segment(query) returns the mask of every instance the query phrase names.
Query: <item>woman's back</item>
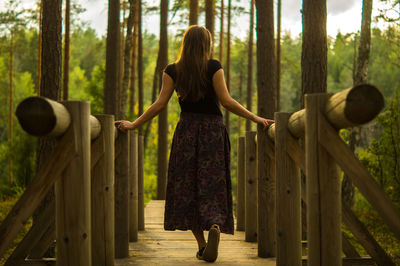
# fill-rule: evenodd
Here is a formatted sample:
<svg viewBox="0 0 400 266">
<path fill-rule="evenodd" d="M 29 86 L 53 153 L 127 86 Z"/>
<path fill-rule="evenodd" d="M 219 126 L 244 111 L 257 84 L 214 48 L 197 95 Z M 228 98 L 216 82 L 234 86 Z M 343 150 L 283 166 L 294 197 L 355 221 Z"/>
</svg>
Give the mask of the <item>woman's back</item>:
<svg viewBox="0 0 400 266">
<path fill-rule="evenodd" d="M 210 59 L 207 64 L 207 85 L 202 88 L 205 92 L 203 98 L 197 101 L 185 100 L 178 96 L 179 98 L 179 102 L 182 112 L 185 113 L 189 112 L 192 113 L 196 113 L 213 114 L 222 116 L 219 101 L 212 84 L 212 79 L 214 75 L 218 70 L 222 68 L 221 64 L 218 60 Z M 175 84 L 176 82 L 178 73 L 177 70 L 176 63 L 172 63 L 166 67 L 165 71 L 173 80 Z"/>
</svg>

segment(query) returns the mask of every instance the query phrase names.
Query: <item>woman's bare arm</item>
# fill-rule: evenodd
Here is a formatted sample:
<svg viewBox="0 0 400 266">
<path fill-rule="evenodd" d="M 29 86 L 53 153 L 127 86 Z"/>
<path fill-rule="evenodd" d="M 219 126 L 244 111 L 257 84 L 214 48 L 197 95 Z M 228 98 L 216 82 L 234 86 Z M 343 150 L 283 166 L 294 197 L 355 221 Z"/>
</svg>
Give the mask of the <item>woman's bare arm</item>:
<svg viewBox="0 0 400 266">
<path fill-rule="evenodd" d="M 222 68 L 214 74 L 213 79 L 213 85 L 217 96 L 222 105 L 228 110 L 240 116 L 250 120 L 256 123 L 263 124 L 264 129 L 270 124 L 274 122 L 273 120 L 263 118 L 256 115 L 249 111 L 231 97 L 227 88 L 224 77 L 224 72 Z"/>
<path fill-rule="evenodd" d="M 124 120 L 115 121 L 116 124 L 118 124 L 118 128 L 124 131 L 127 130 L 131 130 L 139 127 L 160 113 L 167 105 L 174 91 L 174 86 L 172 78 L 167 74 L 163 73 L 162 81 L 162 85 L 159 97 L 139 118 L 132 122 Z"/>
</svg>

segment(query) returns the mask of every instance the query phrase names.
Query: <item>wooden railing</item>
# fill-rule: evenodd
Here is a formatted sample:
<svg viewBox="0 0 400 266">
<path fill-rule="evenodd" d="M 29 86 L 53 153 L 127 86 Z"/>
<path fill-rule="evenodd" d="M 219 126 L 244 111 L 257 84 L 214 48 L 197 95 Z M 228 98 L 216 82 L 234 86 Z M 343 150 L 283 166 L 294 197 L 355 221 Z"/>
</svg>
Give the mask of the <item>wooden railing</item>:
<svg viewBox="0 0 400 266">
<path fill-rule="evenodd" d="M 308 265 L 342 265 L 342 252 L 346 255 L 344 262 L 371 263 L 368 259 L 358 258 L 358 254 L 341 232 L 342 221 L 359 241 L 374 261 L 379 265 L 395 265 L 391 258 L 374 239 L 348 206 L 341 204 L 340 176 L 337 165 L 349 176 L 360 192 L 376 210 L 396 237 L 400 240 L 400 212 L 353 153 L 341 139 L 338 134 L 338 129 L 359 125 L 370 121 L 383 109 L 383 97 L 374 86 L 364 84 L 332 95 L 326 94 L 313 94 L 305 96 L 305 108 L 293 114 L 285 113 L 275 113 L 275 123 L 267 131 L 270 141 L 265 149 L 274 164 L 276 173 L 276 184 L 270 184 L 276 191 L 276 217 L 272 215 L 268 219 L 276 221 L 276 243 L 277 265 L 302 265 L 302 244 L 301 235 L 302 229 L 307 232 Z M 256 188 L 257 181 L 255 164 L 257 139 L 255 132 L 246 132 L 246 140 L 239 138 L 238 157 L 245 157 L 245 170 L 238 168 L 238 199 L 237 208 L 238 230 L 245 228 L 246 241 L 260 241 L 262 237 L 256 233 L 266 224 L 257 224 L 257 213 L 264 212 L 268 203 L 258 204 L 256 192 L 266 188 Z M 302 204 L 307 214 L 307 223 L 302 222 Z M 306 184 L 301 185 L 300 168 L 306 176 Z M 299 144 L 298 138 L 305 137 L 304 150 Z M 246 195 L 244 200 L 239 195 Z M 240 187 L 244 182 L 246 187 Z M 259 249 L 265 247 L 259 244 Z M 259 253 L 274 253 L 269 251 Z"/>
<path fill-rule="evenodd" d="M 392 260 L 373 238 L 348 206 L 341 204 L 340 189 L 340 179 L 337 164 L 350 177 L 359 190 L 377 211 L 396 237 L 400 240 L 400 213 L 368 172 L 338 135 L 338 129 L 358 125 L 372 120 L 383 108 L 383 98 L 379 91 L 371 85 L 362 85 L 333 95 L 323 94 L 306 95 L 306 108 L 293 114 L 275 113 L 276 123 L 269 128 L 266 146 L 257 146 L 256 132 L 246 132 L 246 138 L 239 138 L 238 163 L 237 230 L 245 230 L 245 241 L 258 241 L 259 254 L 276 254 L 278 265 L 302 265 L 302 230 L 307 232 L 308 265 L 342 265 L 342 249 L 346 256 L 344 260 L 371 264 L 371 260 L 360 258 L 354 248 L 341 233 L 342 220 L 378 265 L 394 265 Z M 143 165 L 143 139 L 133 132 L 117 132 L 113 124 L 114 118 L 108 115 L 91 116 L 89 102 L 66 102 L 62 104 L 42 97 L 32 97 L 23 101 L 17 108 L 17 115 L 21 125 L 28 133 L 38 136 L 51 136 L 57 139 L 57 145 L 49 158 L 32 181 L 0 227 L 0 255 L 1 257 L 29 218 L 55 184 L 55 201 L 47 206 L 9 258 L 5 265 L 19 265 L 30 264 L 43 265 L 54 264 L 55 260 L 44 260 L 43 255 L 54 240 L 57 239 L 57 265 L 114 265 L 114 259 L 128 256 L 129 241 L 137 241 L 137 230 L 144 230 Z M 257 148 L 268 155 L 270 165 L 266 168 L 275 179 L 258 182 L 257 163 Z M 277 195 L 274 202 L 266 201 L 256 195 L 266 190 Z M 306 184 L 301 184 L 300 169 L 306 174 Z M 305 137 L 304 150 L 299 144 L 298 138 Z M 300 217 L 306 209 L 307 223 Z M 276 207 L 276 214 L 265 212 Z"/>
<path fill-rule="evenodd" d="M 114 117 L 110 115 L 91 116 L 89 102 L 68 102 L 60 103 L 41 97 L 32 97 L 24 100 L 17 108 L 17 116 L 23 129 L 34 136 L 50 136 L 58 139 L 54 150 L 3 222 L 0 227 L 0 258 L 51 189 L 55 186 L 55 199 L 47 204 L 45 209 L 34 222 L 30 230 L 8 259 L 5 265 L 23 265 L 27 264 L 44 265 L 55 264 L 55 260 L 42 259 L 52 242 L 57 238 L 57 265 L 114 265 L 114 258 L 128 257 L 129 241 L 137 241 L 138 229 L 144 229 L 143 167 L 143 139 L 135 132 L 123 133 L 116 130 L 114 126 Z"/>
</svg>

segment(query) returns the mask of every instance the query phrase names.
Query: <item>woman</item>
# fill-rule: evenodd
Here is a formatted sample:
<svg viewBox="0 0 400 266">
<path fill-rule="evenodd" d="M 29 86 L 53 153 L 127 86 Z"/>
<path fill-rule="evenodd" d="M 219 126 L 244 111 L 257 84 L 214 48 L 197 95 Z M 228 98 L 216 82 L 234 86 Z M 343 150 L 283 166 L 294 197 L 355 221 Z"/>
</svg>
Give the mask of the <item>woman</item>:
<svg viewBox="0 0 400 266">
<path fill-rule="evenodd" d="M 180 119 L 176 127 L 170 152 L 164 226 L 164 230 L 191 230 L 196 238 L 198 246 L 197 258 L 212 262 L 217 259 L 220 232 L 234 234 L 230 172 L 230 147 L 229 138 L 222 120 L 220 104 L 230 111 L 245 118 L 262 125 L 264 129 L 274 121 L 254 115 L 233 99 L 228 92 L 224 78 L 224 73 L 220 63 L 216 60 L 210 59 L 212 42 L 211 33 L 202 26 L 191 26 L 185 33 L 181 47 L 180 58 L 174 63 L 167 66 L 163 74 L 161 91 L 159 97 L 146 112 L 133 122 L 125 121 L 115 121 L 120 130 L 130 130 L 139 127 L 162 111 L 166 106 L 175 89 L 181 109 Z M 208 240 L 206 243 L 203 230 L 209 230 Z"/>
</svg>

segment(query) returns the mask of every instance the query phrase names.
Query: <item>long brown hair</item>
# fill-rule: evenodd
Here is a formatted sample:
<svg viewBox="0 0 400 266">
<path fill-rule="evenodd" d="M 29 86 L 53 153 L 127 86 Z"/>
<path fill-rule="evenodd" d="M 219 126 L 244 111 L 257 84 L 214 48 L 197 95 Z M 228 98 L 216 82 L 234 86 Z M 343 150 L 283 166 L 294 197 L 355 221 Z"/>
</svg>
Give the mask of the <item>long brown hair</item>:
<svg viewBox="0 0 400 266">
<path fill-rule="evenodd" d="M 183 100 L 196 101 L 202 99 L 206 93 L 205 89 L 209 81 L 207 75 L 207 67 L 211 52 L 212 41 L 211 34 L 207 29 L 201 26 L 193 25 L 187 29 L 184 35 L 181 47 L 180 56 L 176 63 L 177 76 L 175 86 L 179 97 Z"/>
</svg>

